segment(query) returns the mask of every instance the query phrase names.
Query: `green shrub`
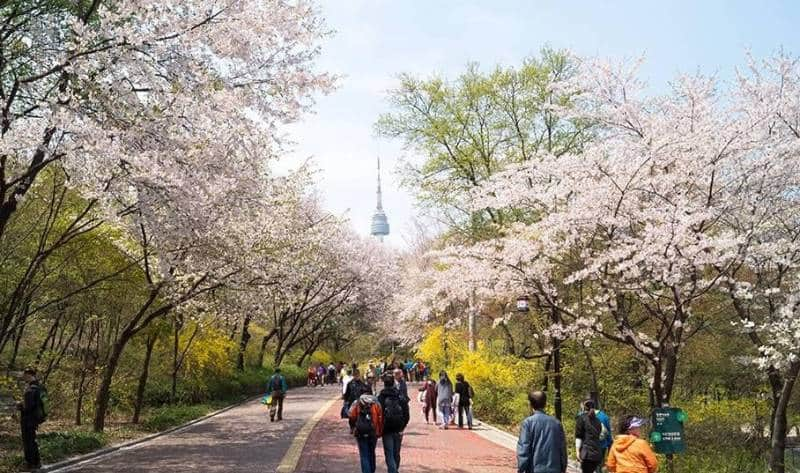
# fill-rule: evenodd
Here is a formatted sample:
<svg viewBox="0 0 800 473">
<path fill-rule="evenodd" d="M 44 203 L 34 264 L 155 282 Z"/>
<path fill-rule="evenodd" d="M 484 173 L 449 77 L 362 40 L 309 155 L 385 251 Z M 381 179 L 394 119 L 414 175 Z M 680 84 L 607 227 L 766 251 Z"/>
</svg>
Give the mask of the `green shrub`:
<svg viewBox="0 0 800 473">
<path fill-rule="evenodd" d="M 185 423 L 203 416 L 214 410 L 211 406 L 203 404 L 199 405 L 184 405 L 166 406 L 154 409 L 150 411 L 141 425 L 143 429 L 153 432 L 159 432 Z"/>
<path fill-rule="evenodd" d="M 52 463 L 66 458 L 72 456 L 87 453 L 96 450 L 105 446 L 106 442 L 104 435 L 99 433 L 80 431 L 66 431 L 62 432 L 55 432 L 42 434 L 38 436 L 38 441 L 40 448 L 40 454 L 44 463 Z"/>
</svg>

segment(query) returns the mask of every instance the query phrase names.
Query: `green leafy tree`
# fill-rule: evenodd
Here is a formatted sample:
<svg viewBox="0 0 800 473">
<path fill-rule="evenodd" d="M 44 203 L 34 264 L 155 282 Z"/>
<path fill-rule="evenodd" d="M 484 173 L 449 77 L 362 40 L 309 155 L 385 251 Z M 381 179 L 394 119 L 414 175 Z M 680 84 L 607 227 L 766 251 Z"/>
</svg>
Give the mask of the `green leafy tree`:
<svg viewBox="0 0 800 473">
<path fill-rule="evenodd" d="M 471 210 L 468 204 L 470 194 L 488 178 L 510 165 L 532 159 L 539 152 L 559 154 L 576 151 L 588 137 L 588 124 L 568 119 L 555 112 L 555 106 L 569 105 L 570 96 L 561 93 L 552 85 L 575 74 L 575 61 L 568 53 L 545 48 L 541 52 L 540 57 L 527 59 L 518 67 L 498 67 L 490 72 L 483 72 L 476 63 L 468 65 L 466 71 L 452 82 L 439 77 L 423 79 L 406 74 L 400 76 L 400 85 L 390 92 L 389 99 L 392 110 L 379 118 L 376 128 L 380 135 L 402 140 L 406 148 L 421 158 L 405 160 L 401 169 L 402 184 L 414 193 L 419 207 L 425 214 L 438 220 L 451 230 L 451 235 L 466 240 L 480 239 L 492 235 L 492 227 L 523 216 L 495 209 Z"/>
</svg>

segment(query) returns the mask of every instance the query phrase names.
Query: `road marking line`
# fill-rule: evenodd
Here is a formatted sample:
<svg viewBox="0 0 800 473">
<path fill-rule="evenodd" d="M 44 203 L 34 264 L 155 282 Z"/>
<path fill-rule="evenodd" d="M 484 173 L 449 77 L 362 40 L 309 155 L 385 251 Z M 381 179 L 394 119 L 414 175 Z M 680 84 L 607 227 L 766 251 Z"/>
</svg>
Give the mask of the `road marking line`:
<svg viewBox="0 0 800 473">
<path fill-rule="evenodd" d="M 312 431 L 325 414 L 338 399 L 334 398 L 325 403 L 304 425 L 293 440 L 291 444 L 279 465 L 275 471 L 277 473 L 294 473 L 300 460 L 304 448 Z"/>
</svg>

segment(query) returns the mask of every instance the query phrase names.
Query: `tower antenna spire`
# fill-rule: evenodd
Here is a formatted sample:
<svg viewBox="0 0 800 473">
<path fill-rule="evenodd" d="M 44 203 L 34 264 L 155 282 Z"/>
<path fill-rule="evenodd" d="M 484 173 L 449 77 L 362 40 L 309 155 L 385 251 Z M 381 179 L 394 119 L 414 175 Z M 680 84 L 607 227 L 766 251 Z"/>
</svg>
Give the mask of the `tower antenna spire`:
<svg viewBox="0 0 800 473">
<path fill-rule="evenodd" d="M 377 160 L 377 173 L 378 171 L 377 178 L 377 210 L 383 210 L 382 204 L 382 200 L 381 177 L 381 173 L 380 158 L 378 155 Z"/>
</svg>

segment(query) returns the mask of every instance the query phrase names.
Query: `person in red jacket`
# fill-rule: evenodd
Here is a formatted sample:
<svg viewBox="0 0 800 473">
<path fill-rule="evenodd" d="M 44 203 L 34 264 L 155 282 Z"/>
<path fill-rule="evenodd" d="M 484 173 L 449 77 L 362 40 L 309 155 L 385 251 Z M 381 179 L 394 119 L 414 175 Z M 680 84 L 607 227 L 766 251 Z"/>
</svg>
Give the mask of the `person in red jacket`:
<svg viewBox="0 0 800 473">
<path fill-rule="evenodd" d="M 615 473 L 656 473 L 658 469 L 657 459 L 648 442 L 640 438 L 641 434 L 641 427 L 647 422 L 643 419 L 635 416 L 628 416 L 621 421 L 619 430 L 621 434 L 616 437 L 609 452 L 606 465 L 610 472 Z"/>
<path fill-rule="evenodd" d="M 384 425 L 382 408 L 377 398 L 370 394 L 364 394 L 359 397 L 357 402 L 354 402 L 349 411 L 349 417 L 352 424 L 354 425 L 353 432 L 357 440 L 362 473 L 375 473 L 376 469 L 376 456 L 375 452 L 377 444 L 377 439 L 383 435 L 383 429 Z"/>
</svg>

